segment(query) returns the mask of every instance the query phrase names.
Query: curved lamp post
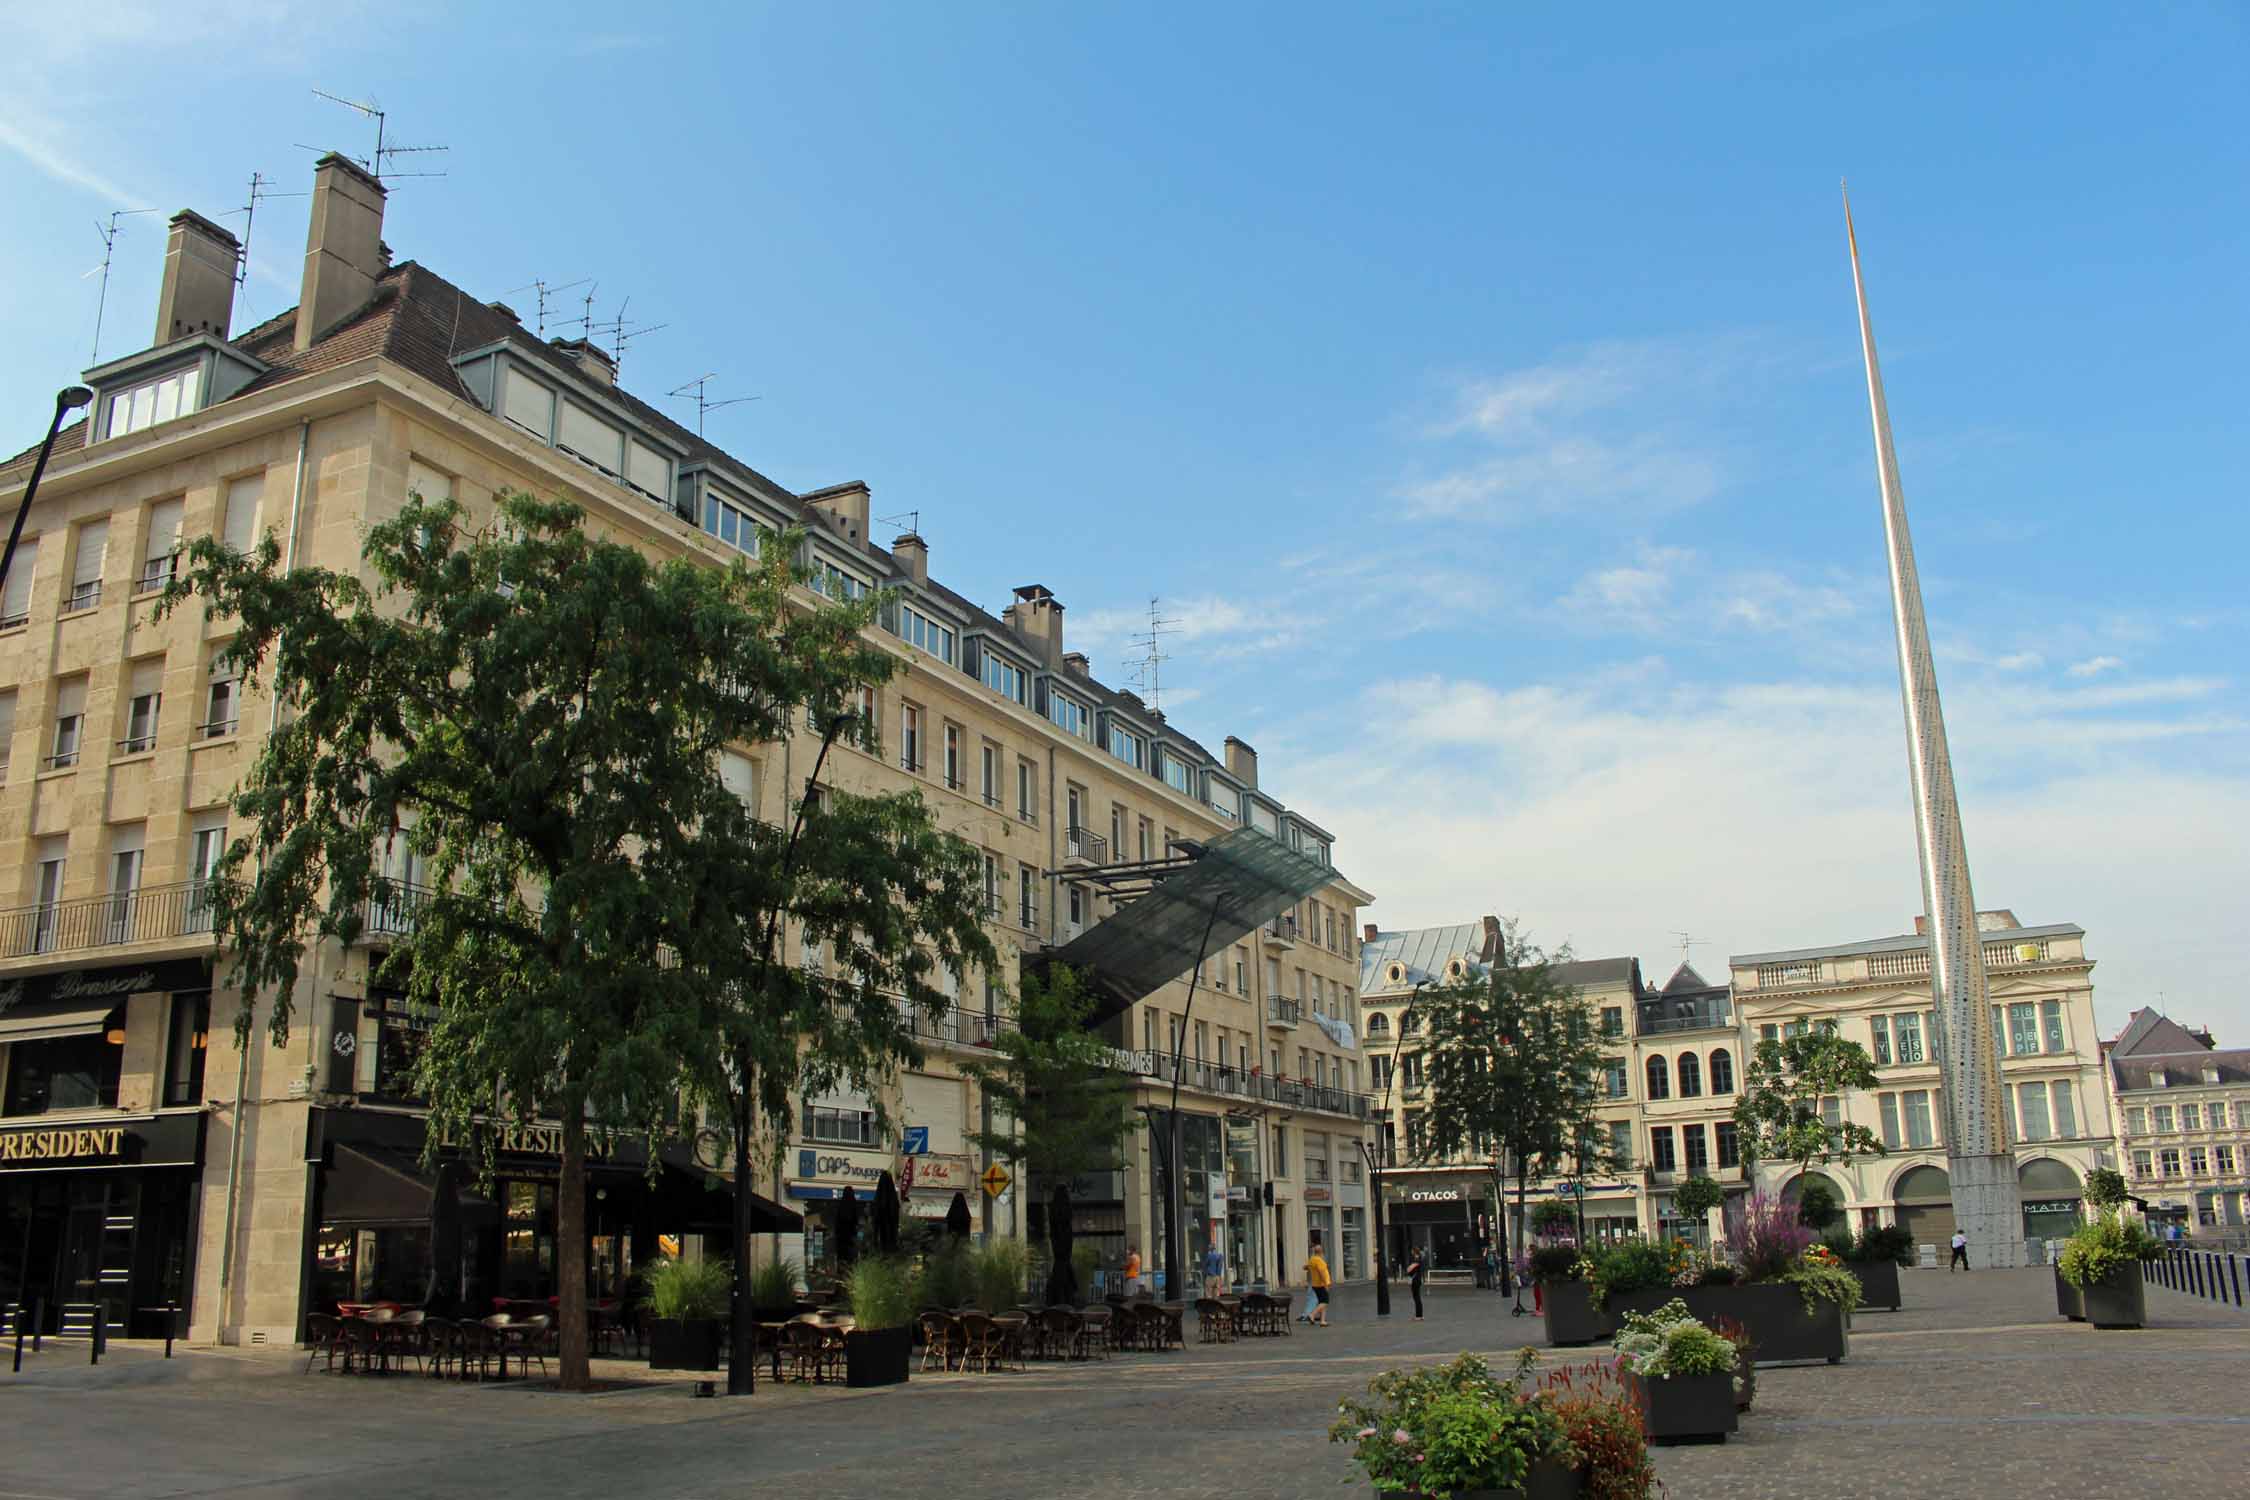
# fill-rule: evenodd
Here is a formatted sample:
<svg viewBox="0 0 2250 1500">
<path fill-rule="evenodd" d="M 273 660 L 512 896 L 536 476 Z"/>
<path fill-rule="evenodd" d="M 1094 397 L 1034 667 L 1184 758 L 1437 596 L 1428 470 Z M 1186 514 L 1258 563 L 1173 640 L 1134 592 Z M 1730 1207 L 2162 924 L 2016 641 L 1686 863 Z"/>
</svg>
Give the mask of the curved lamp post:
<svg viewBox="0 0 2250 1500">
<path fill-rule="evenodd" d="M 21 533 L 64 419 L 70 412 L 89 405 L 94 398 L 94 392 L 86 386 L 65 386 L 57 393 L 54 412 L 49 428 L 41 445 L 20 505 L 14 518 L 4 553 L 0 553 L 0 589 L 3 589 L 20 541 Z"/>
<path fill-rule="evenodd" d="M 1390 1287 L 1387 1268 L 1387 1249 L 1382 1214 L 1383 1197 L 1381 1180 L 1383 1153 L 1362 1138 L 1359 1144 L 1367 1164 L 1373 1212 L 1374 1258 L 1376 1278 L 1376 1309 L 1378 1316 L 1389 1316 L 1391 1309 Z M 1397 1065 L 1408 1022 L 1420 993 L 1431 982 L 1426 980 L 1414 984 L 1405 1008 L 1401 1011 L 1391 1057 L 1391 1065 L 1381 1094 L 1384 1123 L 1390 1123 L 1390 1094 L 1396 1079 Z"/>
</svg>

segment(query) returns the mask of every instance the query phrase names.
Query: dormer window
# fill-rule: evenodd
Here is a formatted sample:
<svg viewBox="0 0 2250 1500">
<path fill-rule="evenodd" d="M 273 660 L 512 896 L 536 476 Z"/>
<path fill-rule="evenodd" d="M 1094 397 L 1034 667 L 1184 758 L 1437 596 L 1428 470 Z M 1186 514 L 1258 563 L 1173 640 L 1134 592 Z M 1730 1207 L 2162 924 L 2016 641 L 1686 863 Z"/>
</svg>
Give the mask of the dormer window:
<svg viewBox="0 0 2250 1500">
<path fill-rule="evenodd" d="M 754 558 L 760 554 L 764 530 L 748 511 L 711 492 L 705 491 L 702 513 L 702 529 L 717 540 Z"/>
<path fill-rule="evenodd" d="M 1239 821 L 1241 817 L 1241 792 L 1213 776 L 1208 779 L 1206 800 L 1209 806 L 1221 817 L 1229 821 Z"/>
<path fill-rule="evenodd" d="M 1137 770 L 1146 770 L 1147 745 L 1141 737 L 1125 730 L 1113 721 L 1107 728 L 1108 748 L 1113 757 Z"/>
<path fill-rule="evenodd" d="M 548 445 L 555 442 L 556 395 L 552 389 L 530 378 L 521 371 L 509 368 L 505 377 L 502 416 Z"/>
<path fill-rule="evenodd" d="M 1047 713 L 1050 720 L 1067 732 L 1082 739 L 1091 739 L 1091 717 L 1087 708 L 1076 700 L 1049 688 L 1047 696 Z"/>
<path fill-rule="evenodd" d="M 822 560 L 816 562 L 810 584 L 815 591 L 839 602 L 859 599 L 867 592 L 868 584 L 832 563 Z"/>
<path fill-rule="evenodd" d="M 1167 749 L 1161 754 L 1162 765 L 1161 772 L 1164 782 L 1183 794 L 1192 796 L 1192 767 L 1176 753 Z"/>
<path fill-rule="evenodd" d="M 1022 669 L 988 649 L 982 653 L 982 679 L 987 687 L 1004 697 L 1019 704 L 1026 704 L 1028 697 L 1028 674 Z"/>
<path fill-rule="evenodd" d="M 202 371 L 200 363 L 110 394 L 105 401 L 102 437 L 120 437 L 198 410 Z"/>
<path fill-rule="evenodd" d="M 556 390 L 510 365 L 504 376 L 500 415 L 522 430 L 594 467 L 619 484 L 669 508 L 673 505 L 673 459 L 589 404 L 557 394 Z"/>
<path fill-rule="evenodd" d="M 896 612 L 896 634 L 908 644 L 938 657 L 950 665 L 956 660 L 957 638 L 955 630 L 939 622 L 909 604 L 901 603 Z"/>
</svg>

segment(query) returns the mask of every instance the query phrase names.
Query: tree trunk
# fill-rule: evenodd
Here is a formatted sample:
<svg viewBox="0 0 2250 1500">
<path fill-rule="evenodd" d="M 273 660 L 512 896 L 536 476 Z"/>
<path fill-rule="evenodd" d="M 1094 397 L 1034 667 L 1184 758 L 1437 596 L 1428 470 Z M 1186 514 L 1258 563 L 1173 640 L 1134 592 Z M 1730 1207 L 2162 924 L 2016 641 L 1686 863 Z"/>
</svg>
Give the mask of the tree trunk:
<svg viewBox="0 0 2250 1500">
<path fill-rule="evenodd" d="M 586 1290 L 588 1237 L 586 1224 L 585 1129 L 582 1104 L 565 1105 L 556 1212 L 559 1334 L 558 1367 L 561 1388 L 566 1391 L 583 1391 L 591 1388 Z"/>
<path fill-rule="evenodd" d="M 739 1103 L 734 1118 L 734 1166 L 733 1263 L 730 1290 L 729 1363 L 727 1389 L 729 1395 L 753 1395 L 755 1387 L 755 1331 L 751 1304 L 749 1254 L 752 1219 L 752 1179 L 750 1167 L 750 1072 L 747 1058 L 742 1058 L 738 1070 Z"/>
</svg>

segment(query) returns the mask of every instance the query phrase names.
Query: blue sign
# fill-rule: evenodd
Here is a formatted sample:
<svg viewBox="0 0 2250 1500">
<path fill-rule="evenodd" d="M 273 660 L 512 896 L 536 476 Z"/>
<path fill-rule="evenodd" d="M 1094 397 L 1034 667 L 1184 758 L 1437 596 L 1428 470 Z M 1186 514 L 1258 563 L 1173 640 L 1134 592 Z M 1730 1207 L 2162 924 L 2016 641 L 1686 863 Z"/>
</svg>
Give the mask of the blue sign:
<svg viewBox="0 0 2250 1500">
<path fill-rule="evenodd" d="M 799 1154 L 799 1175 L 807 1177 L 817 1175 L 816 1152 L 809 1150 L 801 1150 Z"/>
<path fill-rule="evenodd" d="M 929 1126 L 909 1126 L 904 1128 L 904 1136 L 901 1151 L 902 1155 L 915 1156 L 929 1154 Z"/>
</svg>

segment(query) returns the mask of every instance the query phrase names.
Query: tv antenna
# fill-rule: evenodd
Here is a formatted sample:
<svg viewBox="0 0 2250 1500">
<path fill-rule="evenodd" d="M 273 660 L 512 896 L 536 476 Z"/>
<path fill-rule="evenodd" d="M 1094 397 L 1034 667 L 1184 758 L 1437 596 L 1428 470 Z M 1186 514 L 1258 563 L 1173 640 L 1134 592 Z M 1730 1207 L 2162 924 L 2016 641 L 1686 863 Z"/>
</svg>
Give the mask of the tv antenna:
<svg viewBox="0 0 2250 1500">
<path fill-rule="evenodd" d="M 1689 932 L 1676 930 L 1671 934 L 1679 941 L 1681 956 L 1681 963 L 1684 967 L 1690 963 L 1690 951 L 1693 946 L 1705 940 L 1692 936 Z"/>
<path fill-rule="evenodd" d="M 265 178 L 260 172 L 254 171 L 248 185 L 248 198 L 245 206 L 228 214 L 239 213 L 244 216 L 245 222 L 238 253 L 235 281 L 239 292 L 247 298 L 251 240 L 256 210 L 261 202 L 273 198 L 294 198 L 310 196 L 309 192 L 274 193 L 271 185 L 273 180 Z"/>
<path fill-rule="evenodd" d="M 596 322 L 591 319 L 591 294 L 589 294 L 586 336 L 589 342 L 594 342 L 598 335 L 607 337 L 610 343 L 613 365 L 621 371 L 624 352 L 629 342 L 639 337 L 669 327 L 668 323 L 648 324 L 631 324 L 625 314 L 630 303 L 630 296 L 621 302 L 615 316 L 607 320 Z"/>
<path fill-rule="evenodd" d="M 583 278 L 567 283 L 557 285 L 536 277 L 533 282 L 509 290 L 502 296 L 512 296 L 526 289 L 534 289 L 536 294 L 536 328 L 538 333 L 543 336 L 549 300 L 555 293 L 588 284 L 590 278 Z"/>
<path fill-rule="evenodd" d="M 876 517 L 878 524 L 898 527 L 901 533 L 919 534 L 919 509 L 890 516 Z"/>
<path fill-rule="evenodd" d="M 97 315 L 94 329 L 91 364 L 99 364 L 99 347 L 102 325 L 106 309 L 106 291 L 111 269 L 114 242 L 119 232 L 119 221 L 124 217 L 156 212 L 152 207 L 142 209 L 113 211 L 105 225 L 101 220 L 96 221 L 97 233 L 104 245 L 104 255 L 100 264 L 82 275 L 81 279 L 98 274 L 100 278 L 97 302 Z"/>
<path fill-rule="evenodd" d="M 761 396 L 742 397 L 713 400 L 707 397 L 707 383 L 717 378 L 717 372 L 708 372 L 667 393 L 674 398 L 694 401 L 697 409 L 697 436 L 702 437 L 704 433 L 705 419 L 709 411 L 760 400 Z"/>
<path fill-rule="evenodd" d="M 1145 634 L 1135 638 L 1129 643 L 1142 652 L 1131 664 L 1130 679 L 1142 689 L 1143 697 L 1152 710 L 1161 712 L 1161 694 L 1160 671 L 1162 662 L 1172 659 L 1161 648 L 1161 642 L 1167 636 L 1176 633 L 1177 620 L 1161 614 L 1159 597 L 1152 596 L 1149 601 L 1149 624 Z"/>
<path fill-rule="evenodd" d="M 315 95 L 350 109 L 376 122 L 376 139 L 372 156 L 365 158 L 356 158 L 380 183 L 396 177 L 441 177 L 449 175 L 442 171 L 399 172 L 388 170 L 389 160 L 397 156 L 446 152 L 451 147 L 444 145 L 404 146 L 388 144 L 386 138 L 387 114 L 374 100 L 362 101 L 350 99 L 318 89 L 311 89 Z M 305 146 L 301 149 L 316 150 L 321 148 Z"/>
</svg>

